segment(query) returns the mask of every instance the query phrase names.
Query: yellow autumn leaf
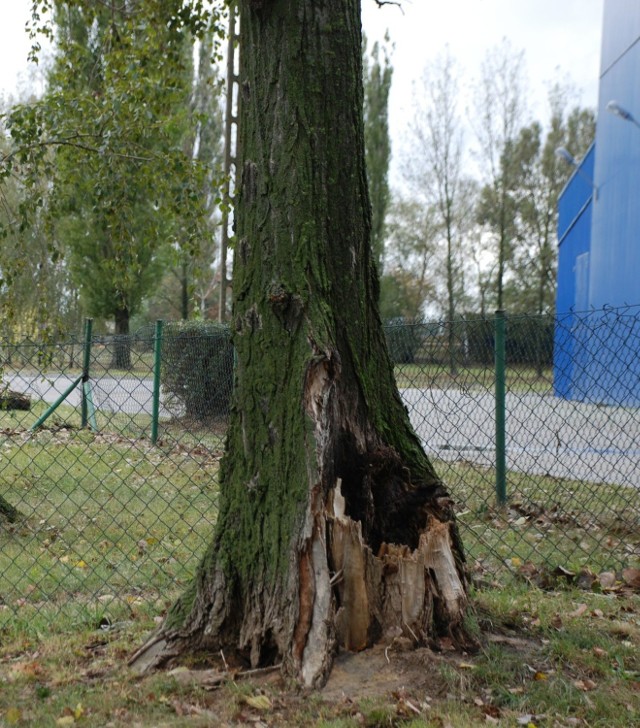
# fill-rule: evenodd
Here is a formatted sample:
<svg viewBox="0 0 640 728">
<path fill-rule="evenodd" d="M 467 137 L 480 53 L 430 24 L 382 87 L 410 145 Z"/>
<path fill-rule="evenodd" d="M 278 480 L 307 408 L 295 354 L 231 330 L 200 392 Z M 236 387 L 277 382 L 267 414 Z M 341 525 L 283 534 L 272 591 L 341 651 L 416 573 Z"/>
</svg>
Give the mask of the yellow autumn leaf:
<svg viewBox="0 0 640 728">
<path fill-rule="evenodd" d="M 533 679 L 536 681 L 541 681 L 548 680 L 548 676 L 545 672 L 538 671 L 534 674 Z"/>
<path fill-rule="evenodd" d="M 13 707 L 9 708 L 5 714 L 5 721 L 10 725 L 14 725 L 20 722 L 22 716 L 22 712 L 19 708 Z"/>
<path fill-rule="evenodd" d="M 76 720 L 78 720 L 83 717 L 84 713 L 85 715 L 85 710 L 82 704 L 78 703 L 74 711 L 74 716 Z"/>
<path fill-rule="evenodd" d="M 246 698 L 246 703 L 251 707 L 258 710 L 269 710 L 272 706 L 271 700 L 265 695 L 258 695 L 254 696 L 250 696 Z"/>
<path fill-rule="evenodd" d="M 83 560 L 79 560 L 73 565 L 77 568 L 83 569 L 87 568 L 87 563 Z"/>
<path fill-rule="evenodd" d="M 61 717 L 56 720 L 56 725 L 62 728 L 66 726 L 71 726 L 75 724 L 75 720 L 74 716 L 70 715 L 66 715 Z"/>
<path fill-rule="evenodd" d="M 512 566 L 516 567 L 520 567 L 522 564 L 522 562 L 520 558 L 518 557 L 513 557 L 512 559 L 511 557 L 511 562 Z"/>
</svg>

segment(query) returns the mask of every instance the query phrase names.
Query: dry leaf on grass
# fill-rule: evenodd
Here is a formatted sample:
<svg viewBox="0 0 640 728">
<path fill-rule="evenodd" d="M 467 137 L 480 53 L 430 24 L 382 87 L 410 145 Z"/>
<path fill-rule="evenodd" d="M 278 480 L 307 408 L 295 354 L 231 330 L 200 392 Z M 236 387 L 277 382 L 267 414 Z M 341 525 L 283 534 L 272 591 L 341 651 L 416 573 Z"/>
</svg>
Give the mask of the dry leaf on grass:
<svg viewBox="0 0 640 728">
<path fill-rule="evenodd" d="M 588 609 L 587 605 L 583 603 L 582 603 L 578 605 L 578 606 L 574 611 L 569 613 L 567 616 L 571 617 L 575 617 L 575 618 L 583 616 L 587 611 Z"/>
<path fill-rule="evenodd" d="M 245 703 L 251 707 L 258 710 L 265 711 L 272 709 L 272 702 L 268 696 L 264 695 L 256 695 L 254 696 L 250 696 L 245 698 Z"/>
<path fill-rule="evenodd" d="M 584 679 L 573 681 L 574 686 L 580 690 L 587 692 L 593 690 L 597 687 L 597 684 L 593 681 L 587 678 Z"/>
<path fill-rule="evenodd" d="M 631 567 L 629 568 L 625 568 L 622 572 L 622 577 L 625 584 L 635 590 L 640 590 L 640 569 Z"/>
</svg>

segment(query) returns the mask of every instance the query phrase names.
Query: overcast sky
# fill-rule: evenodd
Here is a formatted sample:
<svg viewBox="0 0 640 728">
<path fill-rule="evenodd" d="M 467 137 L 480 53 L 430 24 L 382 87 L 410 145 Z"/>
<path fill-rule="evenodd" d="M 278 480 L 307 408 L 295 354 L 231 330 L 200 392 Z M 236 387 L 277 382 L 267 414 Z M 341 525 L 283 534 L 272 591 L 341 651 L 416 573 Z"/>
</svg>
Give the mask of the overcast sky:
<svg viewBox="0 0 640 728">
<path fill-rule="evenodd" d="M 534 117 L 544 120 L 546 116 L 546 90 L 552 81 L 573 81 L 579 93 L 577 100 L 584 105 L 596 107 L 597 97 L 603 0 L 402 0 L 403 11 L 394 6 L 377 7 L 375 0 L 362 0 L 364 30 L 371 41 L 382 39 L 387 28 L 395 47 L 392 58 L 394 72 L 390 103 L 390 120 L 392 141 L 398 144 L 412 110 L 412 99 L 425 66 L 447 47 L 457 59 L 467 81 L 473 79 L 487 50 L 507 37 L 514 49 L 524 50 L 528 79 L 531 110 Z M 23 30 L 32 0 L 0 0 L 2 7 L 0 26 L 0 91 L 6 95 L 14 93 L 21 77 L 23 86 L 28 80 L 26 57 L 30 44 Z M 461 110 L 468 108 L 465 100 L 461 99 Z"/>
</svg>

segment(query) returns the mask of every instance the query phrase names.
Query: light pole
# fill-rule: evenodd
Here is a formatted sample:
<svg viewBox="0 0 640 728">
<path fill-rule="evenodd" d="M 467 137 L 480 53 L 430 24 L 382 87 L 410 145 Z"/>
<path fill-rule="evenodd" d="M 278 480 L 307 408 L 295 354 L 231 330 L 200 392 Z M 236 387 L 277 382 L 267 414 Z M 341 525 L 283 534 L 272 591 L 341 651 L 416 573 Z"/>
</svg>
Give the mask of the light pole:
<svg viewBox="0 0 640 728">
<path fill-rule="evenodd" d="M 574 167 L 577 173 L 581 175 L 590 185 L 594 193 L 594 200 L 597 201 L 598 197 L 598 188 L 590 177 L 581 169 L 580 165 L 565 147 L 558 147 L 555 151 L 555 155 Z"/>
<path fill-rule="evenodd" d="M 615 100 L 612 100 L 608 102 L 606 107 L 607 111 L 617 116 L 626 121 L 628 121 L 640 128 L 640 122 L 634 117 L 632 113 L 623 107 Z"/>
</svg>

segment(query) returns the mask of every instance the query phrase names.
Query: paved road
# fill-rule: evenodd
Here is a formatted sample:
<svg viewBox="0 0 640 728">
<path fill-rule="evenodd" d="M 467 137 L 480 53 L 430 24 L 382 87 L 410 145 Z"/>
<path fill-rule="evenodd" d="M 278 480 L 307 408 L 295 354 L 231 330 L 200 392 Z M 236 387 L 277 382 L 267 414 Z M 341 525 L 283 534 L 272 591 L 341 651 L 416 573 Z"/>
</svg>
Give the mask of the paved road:
<svg viewBox="0 0 640 728">
<path fill-rule="evenodd" d="M 109 377 L 91 378 L 91 388 L 95 409 L 110 412 L 121 412 L 132 415 L 145 414 L 152 415 L 153 380 L 130 377 L 117 378 Z M 6 375 L 11 389 L 27 393 L 40 398 L 51 404 L 77 379 L 66 375 L 44 376 L 20 375 Z M 66 401 L 70 406 L 79 406 L 81 401 L 81 389 L 79 385 L 71 392 Z M 180 413 L 164 404 L 161 397 L 160 418 L 168 418 Z"/>
<path fill-rule="evenodd" d="M 594 482 L 640 486 L 640 410 L 570 402 L 546 395 L 509 393 L 506 398 L 507 446 L 507 468 L 516 471 Z M 410 413 L 411 420 L 427 451 L 431 456 L 448 461 L 464 460 L 489 467 L 495 466 L 495 405 L 492 393 L 433 389 L 403 389 L 402 396 Z M 152 379 L 100 377 L 91 381 L 94 403 L 98 410 L 131 414 L 152 414 Z M 10 378 L 11 389 L 30 393 L 52 404 L 75 379 L 67 376 L 43 377 L 15 375 Z M 160 417 L 167 418 L 180 413 L 161 403 Z M 80 388 L 76 388 L 67 399 L 70 405 L 80 404 Z"/>
<path fill-rule="evenodd" d="M 509 393 L 506 397 L 506 420 L 507 468 L 516 471 L 597 483 L 602 482 L 640 487 L 640 409 L 613 407 L 571 402 L 546 395 Z M 429 454 L 448 461 L 463 460 L 491 467 L 495 465 L 495 400 L 491 393 L 473 393 L 456 390 L 405 389 L 402 394 L 409 410 L 413 424 Z"/>
</svg>

